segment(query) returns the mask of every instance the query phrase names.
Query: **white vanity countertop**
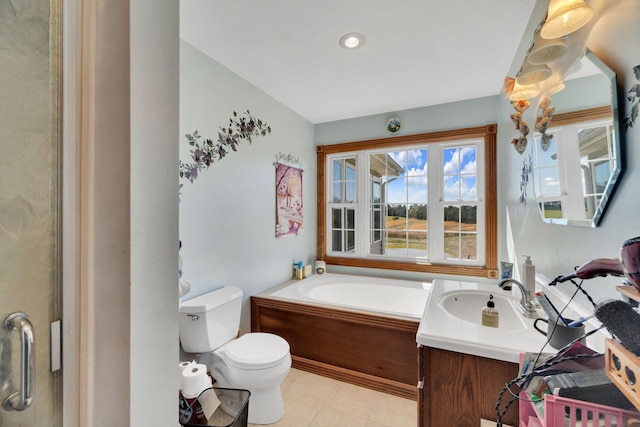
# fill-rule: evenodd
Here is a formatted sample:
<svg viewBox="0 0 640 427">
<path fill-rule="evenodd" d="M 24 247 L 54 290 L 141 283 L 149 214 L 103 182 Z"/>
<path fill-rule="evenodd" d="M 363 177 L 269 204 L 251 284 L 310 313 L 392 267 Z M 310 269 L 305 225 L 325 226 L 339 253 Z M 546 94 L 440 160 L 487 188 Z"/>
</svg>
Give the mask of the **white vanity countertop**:
<svg viewBox="0 0 640 427">
<path fill-rule="evenodd" d="M 511 362 L 518 363 L 521 352 L 539 352 L 542 348 L 544 353 L 554 353 L 558 351 L 549 345 L 544 346 L 547 338 L 532 327 L 535 319 L 522 318 L 526 327 L 518 329 L 493 328 L 460 319 L 445 311 L 438 302 L 438 297 L 446 292 L 461 291 L 489 291 L 495 296 L 507 296 L 519 300 L 521 291 L 514 285 L 512 291 L 506 291 L 499 288 L 496 283 L 480 283 L 446 280 L 434 280 L 433 284 L 417 334 L 417 343 L 425 346 Z M 597 351 L 602 352 L 604 348 L 604 334 L 599 332 L 587 337 L 587 346 Z M 564 313 L 565 317 L 578 318 L 584 314 L 569 310 Z M 597 327 L 598 323 L 590 321 L 585 323 L 587 332 Z M 483 307 L 478 307 L 478 317 L 480 318 Z M 547 318 L 541 309 L 539 317 Z M 544 328 L 545 324 L 539 321 L 538 327 Z"/>
</svg>

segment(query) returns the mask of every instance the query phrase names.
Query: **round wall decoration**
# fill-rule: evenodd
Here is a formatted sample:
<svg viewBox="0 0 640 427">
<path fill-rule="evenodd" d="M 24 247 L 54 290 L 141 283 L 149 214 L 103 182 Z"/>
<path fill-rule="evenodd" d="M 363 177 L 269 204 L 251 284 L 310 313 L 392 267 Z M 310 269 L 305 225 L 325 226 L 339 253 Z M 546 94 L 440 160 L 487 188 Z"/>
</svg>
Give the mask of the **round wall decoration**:
<svg viewBox="0 0 640 427">
<path fill-rule="evenodd" d="M 400 130 L 401 126 L 401 122 L 399 118 L 397 117 L 393 117 L 388 120 L 388 121 L 386 125 L 386 128 L 389 133 L 394 134 L 398 132 Z"/>
</svg>

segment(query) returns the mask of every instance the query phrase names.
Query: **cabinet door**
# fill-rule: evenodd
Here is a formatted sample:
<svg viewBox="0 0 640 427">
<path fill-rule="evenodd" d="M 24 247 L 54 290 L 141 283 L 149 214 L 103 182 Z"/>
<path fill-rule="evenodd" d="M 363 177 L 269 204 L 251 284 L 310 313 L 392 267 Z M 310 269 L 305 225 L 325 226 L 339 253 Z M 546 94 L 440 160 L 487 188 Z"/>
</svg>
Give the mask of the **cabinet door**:
<svg viewBox="0 0 640 427">
<path fill-rule="evenodd" d="M 423 397 L 424 416 L 420 422 L 423 427 L 449 426 L 464 427 L 478 427 L 481 418 L 492 420 L 497 418 L 495 408 L 498 396 L 504 385 L 518 375 L 518 364 L 500 361 L 444 350 L 422 347 L 422 363 L 424 368 L 425 382 Z M 504 424 L 518 425 L 518 405 L 516 401 L 502 419 Z M 509 399 L 508 394 L 504 398 Z"/>
</svg>

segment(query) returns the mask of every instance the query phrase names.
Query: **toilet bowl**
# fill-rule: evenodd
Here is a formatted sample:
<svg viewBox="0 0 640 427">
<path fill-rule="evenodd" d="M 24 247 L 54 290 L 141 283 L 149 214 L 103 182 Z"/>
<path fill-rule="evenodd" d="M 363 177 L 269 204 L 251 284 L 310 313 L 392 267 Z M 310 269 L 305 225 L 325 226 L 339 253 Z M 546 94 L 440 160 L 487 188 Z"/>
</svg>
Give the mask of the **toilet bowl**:
<svg viewBox="0 0 640 427">
<path fill-rule="evenodd" d="M 284 414 L 284 407 L 280 385 L 289 372 L 291 365 L 290 347 L 286 340 L 276 335 L 267 333 L 249 333 L 236 338 L 240 319 L 242 293 L 241 289 L 228 286 L 183 302 L 180 306 L 180 340 L 185 353 L 200 353 L 200 363 L 206 364 L 216 382 L 215 387 L 243 389 L 250 391 L 248 422 L 254 424 L 271 424 L 281 419 Z"/>
<path fill-rule="evenodd" d="M 276 422 L 284 416 L 284 405 L 280 388 L 280 384 L 287 375 L 291 366 L 291 360 L 288 343 L 280 337 L 272 334 L 262 333 L 250 333 L 228 343 L 208 354 L 210 359 L 207 364 L 212 376 L 217 381 L 216 386 L 227 388 L 236 388 L 249 390 L 251 394 L 249 407 L 248 422 L 254 424 L 271 424 Z"/>
</svg>

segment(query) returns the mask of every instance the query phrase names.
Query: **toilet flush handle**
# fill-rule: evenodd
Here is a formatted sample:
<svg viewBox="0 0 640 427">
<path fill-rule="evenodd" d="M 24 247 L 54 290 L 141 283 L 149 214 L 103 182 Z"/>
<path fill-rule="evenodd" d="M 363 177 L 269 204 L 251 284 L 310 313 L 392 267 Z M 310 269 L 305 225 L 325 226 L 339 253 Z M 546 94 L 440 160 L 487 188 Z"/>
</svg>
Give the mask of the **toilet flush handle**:
<svg viewBox="0 0 640 427">
<path fill-rule="evenodd" d="M 198 315 L 192 314 L 187 314 L 187 316 L 191 318 L 192 321 L 196 321 L 199 320 L 200 317 Z"/>
</svg>

